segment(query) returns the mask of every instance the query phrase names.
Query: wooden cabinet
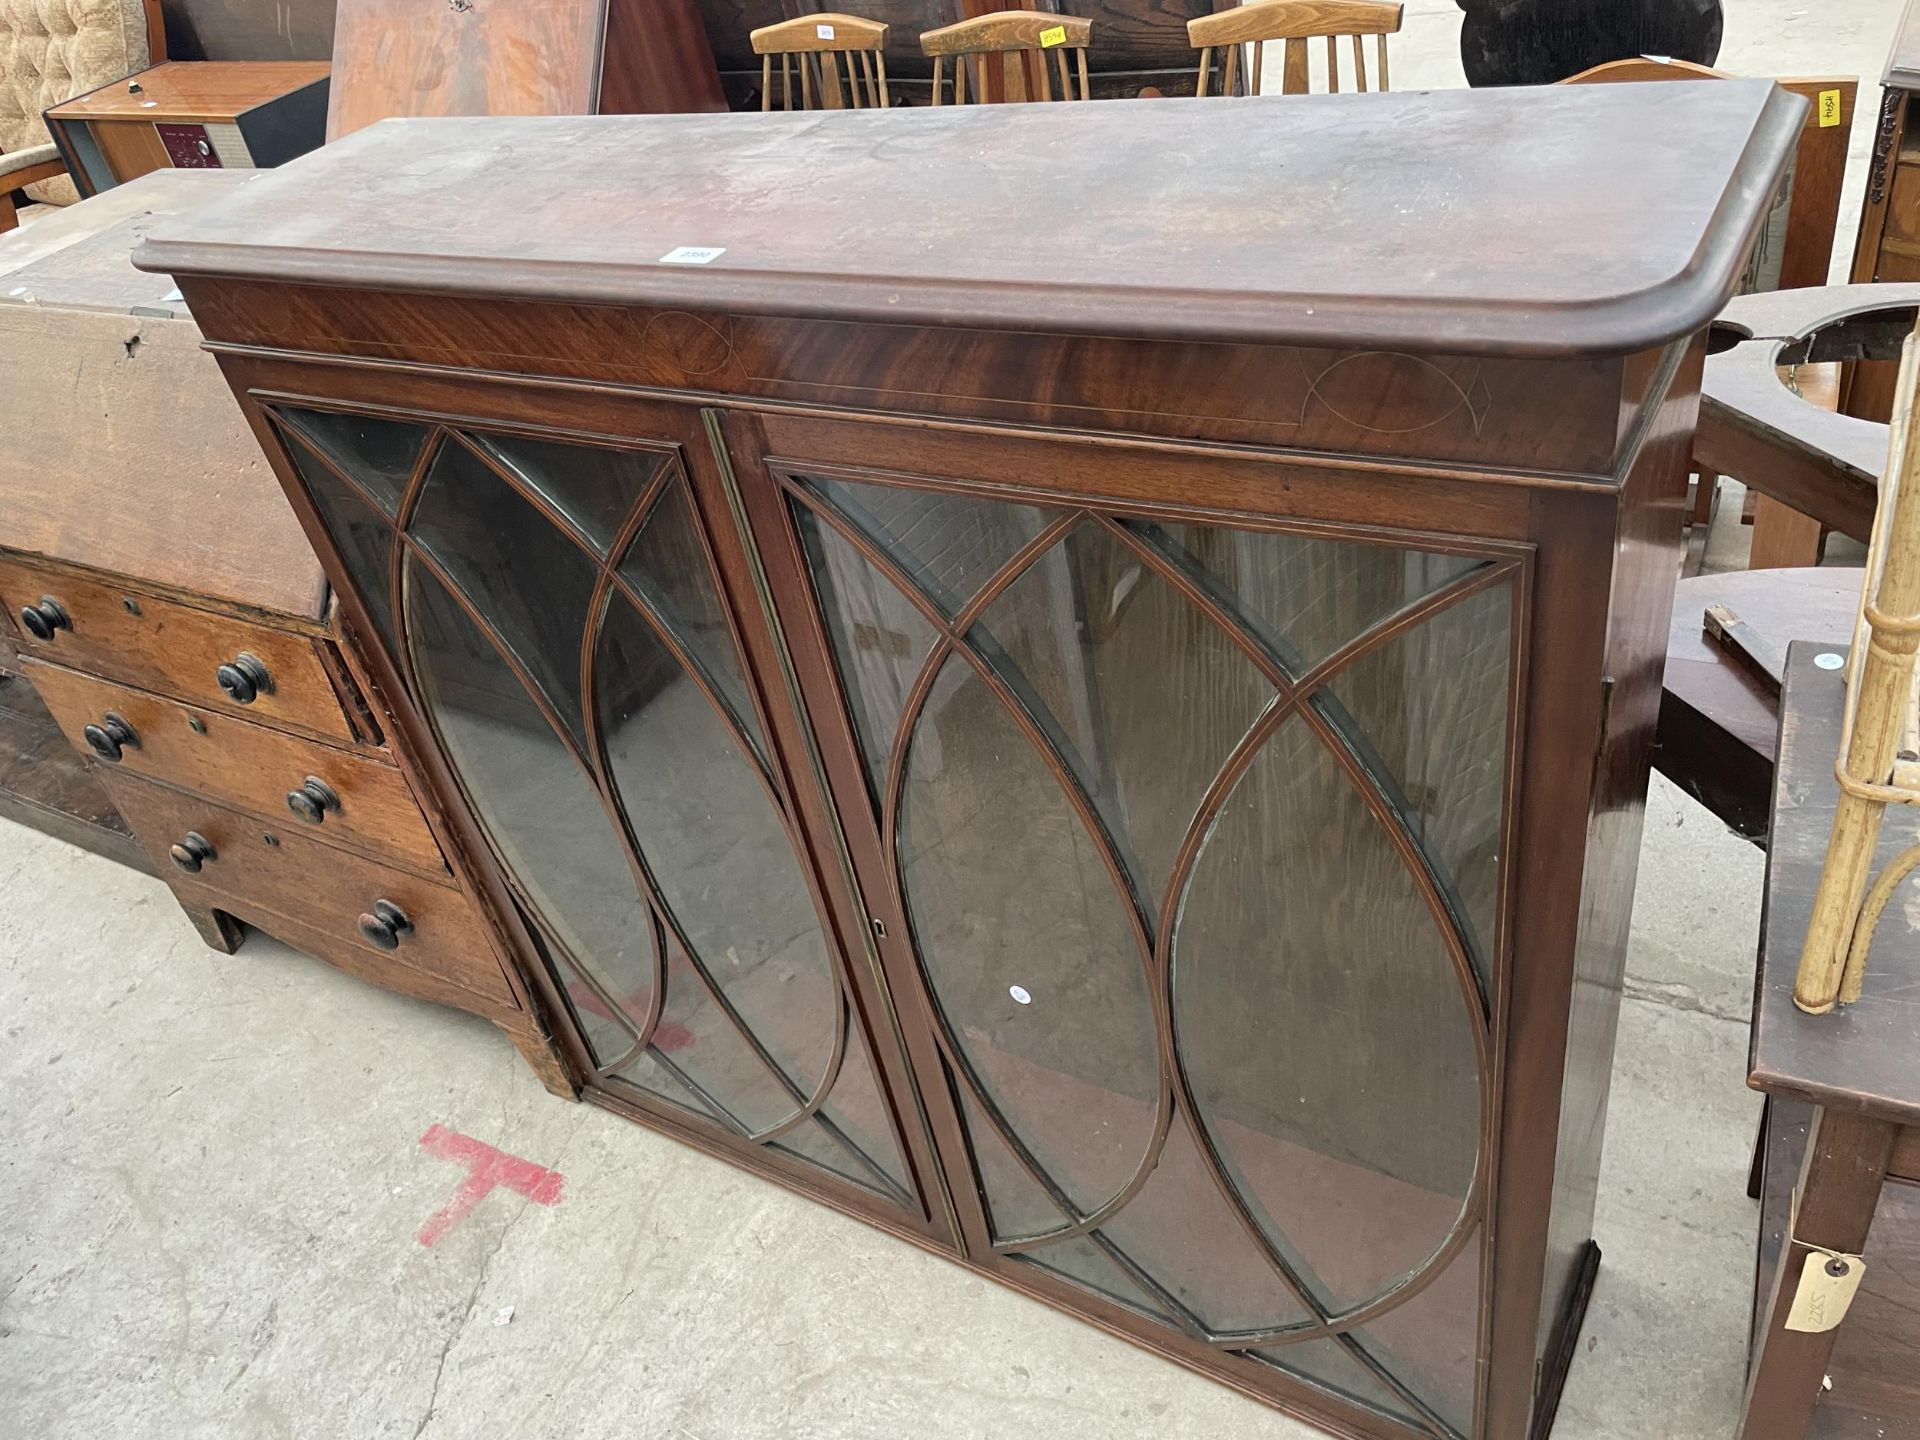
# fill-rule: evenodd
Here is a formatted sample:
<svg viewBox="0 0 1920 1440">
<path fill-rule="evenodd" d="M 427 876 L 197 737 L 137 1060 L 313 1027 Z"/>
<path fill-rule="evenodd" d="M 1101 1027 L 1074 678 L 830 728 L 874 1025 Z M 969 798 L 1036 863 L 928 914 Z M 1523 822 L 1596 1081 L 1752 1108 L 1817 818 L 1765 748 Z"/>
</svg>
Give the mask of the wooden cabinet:
<svg viewBox="0 0 1920 1440">
<path fill-rule="evenodd" d="M 1705 327 L 1734 286 L 1799 128 L 1800 104 L 1762 81 L 1719 84 L 1240 102 L 632 119 L 400 123 L 303 161 L 149 237 L 137 263 L 176 276 L 341 594 L 396 723 L 468 852 L 487 855 L 513 954 L 553 1006 L 594 1099 L 828 1201 L 1343 1434 L 1516 1439 L 1549 1425 L 1598 1259 L 1589 1230 Z M 1249 172 L 1188 163 L 1227 150 L 1269 157 Z M 404 177 L 424 166 L 448 180 L 423 198 Z"/>
<path fill-rule="evenodd" d="M 240 169 L 278 165 L 321 144 L 328 101 L 328 66 L 304 61 L 167 62 L 56 105 L 45 113 L 47 125 L 82 195 L 93 195 L 158 169 Z"/>
</svg>

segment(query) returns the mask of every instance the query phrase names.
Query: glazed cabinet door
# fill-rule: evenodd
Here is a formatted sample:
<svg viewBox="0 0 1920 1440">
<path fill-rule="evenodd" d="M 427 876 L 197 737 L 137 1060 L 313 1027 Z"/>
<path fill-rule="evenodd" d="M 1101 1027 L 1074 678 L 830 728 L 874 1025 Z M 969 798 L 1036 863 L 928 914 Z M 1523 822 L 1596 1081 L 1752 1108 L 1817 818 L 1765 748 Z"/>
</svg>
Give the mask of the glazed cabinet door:
<svg viewBox="0 0 1920 1440">
<path fill-rule="evenodd" d="M 1182 497 L 1179 511 L 1100 494 L 1100 454 L 1072 441 L 911 438 L 900 428 L 730 418 L 735 467 L 874 910 L 937 1057 L 921 1088 L 943 1100 L 947 1167 L 973 1258 L 1044 1294 L 1295 1405 L 1374 1433 L 1475 1434 L 1497 1077 L 1496 1043 L 1528 559 L 1523 548 L 1246 507 L 1248 495 L 1290 504 L 1287 485 L 1227 483 L 1220 467 L 1115 453 L 1109 482 Z"/>
<path fill-rule="evenodd" d="M 464 804 L 549 966 L 546 990 L 598 1097 L 651 1115 L 884 1222 L 951 1240 L 927 1194 L 925 1140 L 907 1135 L 894 1095 L 912 1090 L 891 1040 L 874 1039 L 875 988 L 848 964 L 844 912 L 807 839 L 782 736 L 794 723 L 751 660 L 699 496 L 712 464 L 695 416 L 662 410 L 646 439 L 582 437 L 503 423 L 255 396 L 264 425 L 277 439 L 361 613 L 456 786 Z"/>
</svg>

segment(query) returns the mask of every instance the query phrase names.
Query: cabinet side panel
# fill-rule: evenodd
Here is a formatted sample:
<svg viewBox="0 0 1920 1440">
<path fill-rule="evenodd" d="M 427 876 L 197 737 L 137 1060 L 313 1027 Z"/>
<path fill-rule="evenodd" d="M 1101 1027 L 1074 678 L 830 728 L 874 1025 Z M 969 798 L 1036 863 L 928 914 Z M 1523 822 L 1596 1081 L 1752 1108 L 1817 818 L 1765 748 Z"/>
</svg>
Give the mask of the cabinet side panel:
<svg viewBox="0 0 1920 1440">
<path fill-rule="evenodd" d="M 1567 1043 L 1538 1346 L 1546 1353 L 1580 1275 L 1591 1234 L 1648 781 L 1650 751 L 1658 718 L 1667 634 L 1680 558 L 1690 445 L 1697 414 L 1702 347 L 1696 343 L 1683 358 L 1627 477 L 1620 504 L 1603 672 L 1612 682 L 1600 751 L 1595 766 Z"/>
</svg>

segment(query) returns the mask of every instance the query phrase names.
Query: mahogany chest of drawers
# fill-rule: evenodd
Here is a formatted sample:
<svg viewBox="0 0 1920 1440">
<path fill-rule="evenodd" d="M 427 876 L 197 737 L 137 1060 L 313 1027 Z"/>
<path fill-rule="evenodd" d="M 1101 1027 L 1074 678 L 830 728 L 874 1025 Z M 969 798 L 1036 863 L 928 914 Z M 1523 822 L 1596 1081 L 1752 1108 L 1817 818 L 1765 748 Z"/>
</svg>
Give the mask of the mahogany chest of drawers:
<svg viewBox="0 0 1920 1440">
<path fill-rule="evenodd" d="M 0 387 L 0 430 L 34 439 L 0 450 L 0 593 L 14 685 L 31 684 L 42 723 L 65 737 L 57 747 L 38 741 L 30 784 L 64 786 L 65 806 L 0 809 L 109 853 L 134 852 L 167 882 L 211 946 L 232 951 L 248 923 L 376 984 L 485 1015 L 507 1033 L 551 1089 L 573 1093 L 525 989 L 504 966 L 484 914 L 454 870 L 393 749 L 378 699 L 354 660 L 318 565 L 171 283 L 130 268 L 130 247 L 157 218 L 234 190 L 241 176 L 160 172 L 29 227 L 33 257 L 0 275 L 0 365 L 22 380 Z"/>
</svg>

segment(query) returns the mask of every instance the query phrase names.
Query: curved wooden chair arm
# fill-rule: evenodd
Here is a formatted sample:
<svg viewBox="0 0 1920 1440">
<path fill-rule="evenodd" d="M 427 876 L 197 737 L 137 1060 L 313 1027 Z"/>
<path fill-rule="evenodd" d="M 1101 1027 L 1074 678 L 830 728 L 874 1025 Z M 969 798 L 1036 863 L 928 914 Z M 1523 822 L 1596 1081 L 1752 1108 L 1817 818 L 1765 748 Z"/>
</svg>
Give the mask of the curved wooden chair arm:
<svg viewBox="0 0 1920 1440">
<path fill-rule="evenodd" d="M 1399 33 L 1402 25 L 1403 6 L 1395 0 L 1256 0 L 1247 4 L 1187 21 L 1189 43 L 1196 48 L 1278 40 L 1290 40 L 1333 36 Z"/>
<path fill-rule="evenodd" d="M 885 23 L 837 12 L 821 12 L 754 29 L 749 36 L 754 54 L 788 54 L 836 50 L 878 49 L 884 46 L 890 27 Z M 832 33 L 822 36 L 820 27 L 827 27 Z"/>
<path fill-rule="evenodd" d="M 923 53 L 930 57 L 953 56 L 1065 47 L 1083 49 L 1091 44 L 1092 22 L 1087 18 L 1018 10 L 995 12 L 922 33 L 920 40 Z M 1064 31 L 1065 39 L 1054 46 L 1042 46 L 1041 33 L 1056 29 Z"/>
<path fill-rule="evenodd" d="M 66 173 L 66 162 L 55 153 L 54 157 L 36 160 L 8 169 L 9 159 L 25 159 L 24 155 L 14 156 L 0 154 L 0 235 L 14 230 L 18 226 L 15 192 L 25 186 Z M 48 146 L 33 149 L 52 149 Z"/>
<path fill-rule="evenodd" d="M 1719 79 L 1733 78 L 1731 74 L 1683 60 L 1659 60 L 1648 57 L 1634 57 L 1600 64 L 1557 83 L 1570 84 Z"/>
</svg>

